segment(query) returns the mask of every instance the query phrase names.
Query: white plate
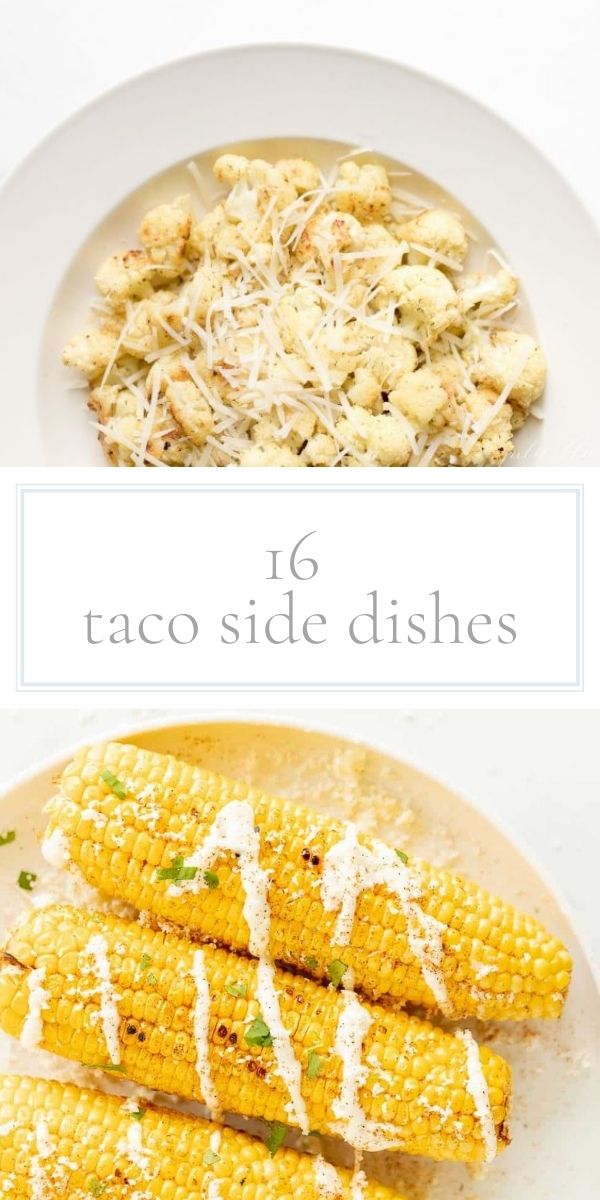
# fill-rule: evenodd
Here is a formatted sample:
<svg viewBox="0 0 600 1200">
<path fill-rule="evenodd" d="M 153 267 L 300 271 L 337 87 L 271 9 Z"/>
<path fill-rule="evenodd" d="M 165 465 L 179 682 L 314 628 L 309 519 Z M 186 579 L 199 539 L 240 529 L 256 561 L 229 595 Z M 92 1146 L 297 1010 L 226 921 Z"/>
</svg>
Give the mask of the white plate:
<svg viewBox="0 0 600 1200">
<path fill-rule="evenodd" d="M 4 435 L 0 444 L 0 463 L 7 465 L 106 465 L 88 425 L 81 393 L 67 391 L 58 360 L 65 337 L 85 323 L 93 273 L 101 256 L 131 241 L 143 210 L 142 199 L 152 201 L 152 181 L 177 165 L 220 146 L 267 139 L 317 139 L 369 148 L 407 165 L 434 181 L 476 216 L 519 273 L 551 366 L 542 424 L 530 421 L 520 435 L 511 465 L 582 465 L 600 462 L 600 407 L 596 385 L 597 280 L 600 275 L 600 242 L 592 220 L 554 169 L 514 130 L 463 94 L 395 63 L 335 49 L 295 46 L 265 46 L 220 51 L 169 64 L 102 96 L 53 133 L 5 183 L 0 193 L 0 260 L 5 281 L 0 300 L 3 359 Z"/>
<path fill-rule="evenodd" d="M 375 750 L 323 732 L 235 721 L 169 724 L 163 721 L 137 730 L 119 730 L 116 735 L 160 751 L 171 751 L 227 774 L 241 776 L 266 789 L 358 819 L 375 798 L 382 818 L 371 830 L 462 871 L 536 915 L 569 946 L 574 958 L 574 980 L 564 1016 L 560 1022 L 472 1026 L 513 1064 L 515 1101 L 512 1123 L 513 1144 L 482 1177 L 476 1179 L 462 1166 L 430 1163 L 398 1155 L 373 1157 L 368 1168 L 397 1183 L 408 1200 L 579 1200 L 597 1199 L 597 1139 L 594 1116 L 600 1109 L 600 998 L 593 975 L 570 922 L 552 893 L 525 858 L 496 827 L 448 787 L 395 758 L 392 740 Z M 0 851 L 0 898 L 4 925 L 29 903 L 28 894 L 19 890 L 15 881 L 21 868 L 40 873 L 37 898 L 62 896 L 69 877 L 44 867 L 36 844 L 44 824 L 41 810 L 68 755 L 63 754 L 10 784 L 0 798 L 0 832 L 15 826 L 18 841 Z M 83 1072 L 74 1065 L 42 1053 L 27 1053 L 4 1036 L 0 1037 L 0 1070 L 24 1070 L 99 1085 L 98 1073 Z M 114 1091 L 123 1086 L 108 1082 Z"/>
</svg>

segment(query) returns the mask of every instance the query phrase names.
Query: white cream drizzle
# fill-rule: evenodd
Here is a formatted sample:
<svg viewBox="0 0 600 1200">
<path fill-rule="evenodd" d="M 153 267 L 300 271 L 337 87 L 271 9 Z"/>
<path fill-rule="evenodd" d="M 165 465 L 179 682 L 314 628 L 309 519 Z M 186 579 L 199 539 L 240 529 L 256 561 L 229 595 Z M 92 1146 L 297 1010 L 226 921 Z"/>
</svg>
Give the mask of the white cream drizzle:
<svg viewBox="0 0 600 1200">
<path fill-rule="evenodd" d="M 194 1036 L 196 1045 L 196 1069 L 204 1101 L 212 1114 L 217 1115 L 220 1110 L 220 1101 L 213 1080 L 209 1057 L 210 992 L 205 967 L 204 952 L 198 948 L 193 955 L 192 975 L 196 990 L 196 998 L 193 1017 Z"/>
<path fill-rule="evenodd" d="M 50 1194 L 48 1177 L 43 1162 L 53 1154 L 54 1148 L 50 1138 L 47 1123 L 42 1119 L 38 1119 L 35 1128 L 35 1141 L 37 1153 L 32 1156 L 30 1166 L 29 1179 L 31 1186 L 31 1200 L 47 1200 Z"/>
<path fill-rule="evenodd" d="M 444 955 L 443 941 L 444 925 L 424 912 L 418 901 L 422 893 L 421 882 L 415 869 L 407 867 L 393 850 L 382 843 L 374 842 L 372 850 L 360 844 L 356 825 L 347 822 L 342 838 L 329 849 L 324 858 L 324 868 L 321 880 L 321 899 L 326 912 L 338 912 L 333 939 L 338 946 L 350 946 L 358 899 L 362 891 L 381 885 L 398 899 L 406 921 L 407 935 L 410 949 L 420 967 L 423 978 L 444 1014 L 448 1016 L 452 1015 L 447 989 L 441 968 Z"/>
<path fill-rule="evenodd" d="M 493 1161 L 498 1151 L 496 1132 L 490 1100 L 488 1087 L 483 1070 L 480 1057 L 479 1047 L 473 1035 L 467 1030 L 457 1031 L 457 1036 L 464 1044 L 466 1049 L 467 1089 L 474 1102 L 475 1114 L 480 1126 L 484 1146 L 486 1163 Z"/>
<path fill-rule="evenodd" d="M 356 1150 L 368 1150 L 373 1151 L 390 1148 L 391 1142 L 383 1133 L 384 1126 L 379 1126 L 367 1119 L 359 1102 L 358 1095 L 367 1078 L 367 1070 L 362 1061 L 363 1042 L 374 1019 L 361 1004 L 353 991 L 345 990 L 342 994 L 343 1005 L 336 1031 L 333 1052 L 342 1060 L 342 1080 L 339 1094 L 332 1104 L 332 1111 L 337 1120 L 334 1129 Z"/>
<path fill-rule="evenodd" d="M 334 1200 L 338 1197 L 343 1196 L 343 1187 L 342 1182 L 338 1173 L 334 1166 L 326 1161 L 322 1155 L 318 1155 L 315 1159 L 314 1164 L 314 1172 L 315 1184 L 319 1195 L 327 1200 Z"/>
<path fill-rule="evenodd" d="M 98 989 L 100 997 L 100 1019 L 110 1061 L 113 1065 L 120 1065 L 121 1055 L 119 1040 L 120 1019 L 115 994 L 110 975 L 110 968 L 108 958 L 108 947 L 106 939 L 101 934 L 95 934 L 90 939 L 87 945 L 87 951 L 92 958 L 96 975 L 98 980 Z"/>
<path fill-rule="evenodd" d="M 267 873 L 260 867 L 260 835 L 255 828 L 255 815 L 251 804 L 243 801 L 231 801 L 218 812 L 205 840 L 186 860 L 185 866 L 197 868 L 195 878 L 180 885 L 170 885 L 168 895 L 180 895 L 183 890 L 198 892 L 204 885 L 203 872 L 213 866 L 219 855 L 225 852 L 237 854 L 241 880 L 245 895 L 243 912 L 249 931 L 249 951 L 253 956 L 262 957 L 268 955 L 270 916 L 268 902 L 269 880 Z"/>
<path fill-rule="evenodd" d="M 282 1021 L 279 1000 L 275 985 L 275 969 L 272 961 L 260 959 L 257 966 L 257 999 L 264 1019 L 270 1030 L 277 1065 L 276 1069 L 290 1096 L 290 1103 L 285 1107 L 304 1134 L 309 1132 L 309 1119 L 301 1091 L 301 1066 L 294 1053 L 290 1036 Z"/>
<path fill-rule="evenodd" d="M 30 972 L 27 980 L 28 994 L 28 1011 L 21 1031 L 20 1040 L 22 1045 L 29 1050 L 33 1050 L 40 1045 L 43 1034 L 43 1027 L 42 1014 L 50 999 L 49 994 L 44 987 L 46 973 L 44 968 L 36 968 Z"/>
</svg>

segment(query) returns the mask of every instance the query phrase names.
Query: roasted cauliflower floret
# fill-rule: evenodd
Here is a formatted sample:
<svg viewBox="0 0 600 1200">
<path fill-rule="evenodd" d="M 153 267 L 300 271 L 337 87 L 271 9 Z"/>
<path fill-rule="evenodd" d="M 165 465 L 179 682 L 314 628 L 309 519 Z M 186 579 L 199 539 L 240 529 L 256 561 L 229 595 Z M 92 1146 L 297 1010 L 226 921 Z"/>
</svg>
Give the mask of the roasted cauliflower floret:
<svg viewBox="0 0 600 1200">
<path fill-rule="evenodd" d="M 296 250 L 296 257 L 301 262 L 307 262 L 314 259 L 321 262 L 325 269 L 330 269 L 333 265 L 334 256 L 344 250 L 351 250 L 361 248 L 364 240 L 363 228 L 358 220 L 350 214 L 335 210 L 329 212 L 321 213 L 310 220 L 300 236 Z"/>
<path fill-rule="evenodd" d="M 409 263 L 426 263 L 431 256 L 440 255 L 462 265 L 468 251 L 468 238 L 461 221 L 453 214 L 442 209 L 432 208 L 407 221 L 403 222 L 396 227 L 397 236 L 410 243 L 425 247 L 424 253 L 419 250 L 412 249 L 409 255 Z"/>
<path fill-rule="evenodd" d="M 100 424 L 107 427 L 98 434 L 100 443 L 113 464 L 117 466 L 132 466 L 135 458 L 135 449 L 140 443 L 143 426 L 143 421 L 137 399 L 129 389 L 114 385 L 106 385 L 94 388 L 89 395 L 88 406 Z"/>
<path fill-rule="evenodd" d="M 456 301 L 456 292 L 450 280 L 439 269 L 429 266 L 404 265 L 394 269 L 383 278 L 380 285 L 379 302 L 382 306 L 390 300 L 394 301 L 401 315 L 401 320 L 424 334 L 427 340 L 433 340 L 442 332 L 457 321 L 459 316 Z"/>
<path fill-rule="evenodd" d="M 164 393 L 172 415 L 184 433 L 196 447 L 202 448 L 205 444 L 207 437 L 212 433 L 214 426 L 214 418 L 210 405 L 197 386 L 190 378 L 184 379 L 168 379 L 166 383 Z"/>
<path fill-rule="evenodd" d="M 295 453 L 299 452 L 314 432 L 316 425 L 316 418 L 310 411 L 295 413 L 283 427 L 268 417 L 261 418 L 253 425 L 251 433 L 252 439 L 257 445 L 273 442 L 279 445 L 284 444 Z"/>
<path fill-rule="evenodd" d="M 296 351 L 306 359 L 305 343 L 312 337 L 323 318 L 323 311 L 313 291 L 307 287 L 298 286 L 280 300 L 274 315 L 275 323 L 280 335 L 284 348 L 288 351 Z"/>
<path fill-rule="evenodd" d="M 338 420 L 335 427 L 340 442 L 348 444 L 355 450 L 372 458 L 375 464 L 386 466 L 405 466 L 411 455 L 411 446 L 404 424 L 391 414 L 374 415 L 362 408 L 356 408 L 352 414 L 352 419 L 345 416 Z"/>
<path fill-rule="evenodd" d="M 123 306 L 128 299 L 138 299 L 151 295 L 153 287 L 176 276 L 177 272 L 169 270 L 166 266 L 158 270 L 146 253 L 140 250 L 131 250 L 113 256 L 103 263 L 96 274 L 95 283 L 100 293 L 115 307 Z"/>
<path fill-rule="evenodd" d="M 306 160 L 299 158 L 278 160 L 276 167 L 280 172 L 285 180 L 294 187 L 298 196 L 310 191 L 316 191 L 321 185 L 321 175 L 316 165 Z"/>
<path fill-rule="evenodd" d="M 294 453 L 286 446 L 271 442 L 267 442 L 262 445 L 253 445 L 243 450 L 240 456 L 240 466 L 247 467 L 302 467 L 306 464 L 298 455 Z"/>
<path fill-rule="evenodd" d="M 527 409 L 542 396 L 546 380 L 546 360 L 541 348 L 530 335 L 509 330 L 497 330 L 492 332 L 489 342 L 483 346 L 480 357 L 475 356 L 472 374 L 474 380 L 500 393 L 513 380 L 508 399 Z"/>
<path fill-rule="evenodd" d="M 386 216 L 389 211 L 391 203 L 391 191 L 385 167 L 375 164 L 359 165 L 351 160 L 341 164 L 335 186 L 336 203 L 341 211 L 351 213 L 362 220 L 374 221 Z"/>
<path fill-rule="evenodd" d="M 381 391 L 387 393 L 395 388 L 404 375 L 414 371 L 417 361 L 417 355 L 413 343 L 406 338 L 399 334 L 394 334 L 387 341 L 375 340 L 360 355 L 359 361 L 360 367 L 364 368 L 373 374 L 380 385 Z"/>
<path fill-rule="evenodd" d="M 102 375 L 113 356 L 117 343 L 117 337 L 111 334 L 105 333 L 98 329 L 90 329 L 74 336 L 63 351 L 62 360 L 65 365 L 77 369 L 85 375 L 88 380 L 93 381 Z"/>
<path fill-rule="evenodd" d="M 308 440 L 301 453 L 301 457 L 306 466 L 319 467 L 333 466 L 339 454 L 337 443 L 331 435 L 323 433 L 317 433 Z"/>
<path fill-rule="evenodd" d="M 145 248 L 151 262 L 164 265 L 178 272 L 183 268 L 187 241 L 191 231 L 192 224 L 191 201 L 188 195 L 178 196 L 172 204 L 163 204 L 149 211 L 143 220 L 140 229 L 140 240 Z"/>
<path fill-rule="evenodd" d="M 498 466 L 512 451 L 512 410 L 510 404 L 505 403 L 469 449 L 461 452 L 459 461 L 466 466 Z M 468 395 L 466 403 L 472 414 L 475 424 L 474 433 L 477 424 L 484 425 L 491 409 L 498 399 L 498 393 L 489 388 L 480 387 Z"/>
<path fill-rule="evenodd" d="M 518 280 L 511 272 L 503 268 L 498 271 L 495 276 L 479 273 L 466 276 L 461 282 L 458 289 L 458 304 L 461 312 L 466 314 L 475 310 L 479 313 L 489 313 L 508 305 L 515 299 L 518 289 Z"/>
<path fill-rule="evenodd" d="M 447 391 L 443 384 L 439 373 L 427 366 L 423 366 L 414 372 L 403 376 L 396 387 L 389 395 L 389 403 L 399 409 L 408 420 L 421 431 L 441 429 L 446 423 L 447 417 L 446 411 L 449 399 Z"/>
<path fill-rule="evenodd" d="M 264 160 L 258 159 L 249 160 L 242 156 L 234 155 L 222 155 L 216 161 L 213 168 L 215 176 L 219 182 L 226 183 L 236 191 L 242 185 L 255 192 L 257 205 L 260 212 L 264 211 L 273 199 L 277 208 L 283 208 L 294 201 L 297 195 L 295 186 L 289 182 L 281 170 Z"/>
</svg>

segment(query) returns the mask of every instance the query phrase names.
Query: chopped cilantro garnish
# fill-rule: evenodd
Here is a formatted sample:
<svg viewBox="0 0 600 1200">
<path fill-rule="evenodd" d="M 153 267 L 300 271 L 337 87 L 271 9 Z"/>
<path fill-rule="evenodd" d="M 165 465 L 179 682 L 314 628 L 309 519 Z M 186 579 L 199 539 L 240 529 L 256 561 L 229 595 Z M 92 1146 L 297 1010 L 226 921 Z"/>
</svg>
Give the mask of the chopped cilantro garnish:
<svg viewBox="0 0 600 1200">
<path fill-rule="evenodd" d="M 314 970 L 318 969 L 318 960 L 313 956 L 306 956 L 302 959 L 304 964 L 309 970 Z"/>
<path fill-rule="evenodd" d="M 150 972 L 147 976 L 147 981 L 150 986 L 156 986 L 158 983 L 158 977 L 154 972 Z"/>
<path fill-rule="evenodd" d="M 204 881 L 210 890 L 216 889 L 219 885 L 219 878 L 217 874 L 209 870 L 205 870 L 203 873 L 203 877 Z"/>
<path fill-rule="evenodd" d="M 138 1106 L 138 1109 L 131 1112 L 131 1116 L 134 1120 L 138 1121 L 142 1120 L 145 1114 L 146 1110 Z"/>
<path fill-rule="evenodd" d="M 349 966 L 341 960 L 335 959 L 327 965 L 327 973 L 330 981 L 334 987 L 339 987 L 343 977 Z"/>
<path fill-rule="evenodd" d="M 243 983 L 236 983 L 234 984 L 228 984 L 224 987 L 228 994 L 236 998 L 244 998 L 247 994 L 247 985 Z"/>
<path fill-rule="evenodd" d="M 276 1121 L 271 1124 L 268 1137 L 266 1141 L 266 1146 L 271 1157 L 274 1157 L 284 1140 L 286 1133 L 286 1126 Z"/>
<path fill-rule="evenodd" d="M 396 848 L 395 852 L 404 865 L 407 865 L 409 860 L 408 855 L 403 851 Z"/>
<path fill-rule="evenodd" d="M 0 835 L 0 847 L 4 846 L 11 843 L 15 841 L 16 837 L 16 831 L 7 831 L 5 835 Z"/>
<path fill-rule="evenodd" d="M 219 1154 L 209 1148 L 205 1152 L 203 1156 L 203 1161 L 204 1165 L 209 1166 L 221 1161 Z"/>
<path fill-rule="evenodd" d="M 18 885 L 21 889 L 32 892 L 34 883 L 37 881 L 37 874 L 23 870 L 22 870 L 18 877 Z"/>
<path fill-rule="evenodd" d="M 273 1046 L 271 1031 L 260 1014 L 251 1023 L 246 1031 L 244 1036 L 247 1044 L 251 1046 L 268 1047 Z"/>
<path fill-rule="evenodd" d="M 166 868 L 158 868 L 156 872 L 156 878 L 160 880 L 170 880 L 176 883 L 194 879 L 197 873 L 197 868 L 193 867 L 185 866 L 183 856 L 176 856 L 172 861 L 171 866 Z"/>
<path fill-rule="evenodd" d="M 152 964 L 152 958 L 148 954 L 144 952 L 141 957 L 140 964 L 140 971 L 143 972 L 147 970 Z"/>
<path fill-rule="evenodd" d="M 100 1062 L 102 1063 L 88 1064 L 84 1064 L 89 1069 L 97 1070 L 98 1069 L 109 1072 L 125 1074 L 125 1067 L 119 1064 L 115 1064 L 111 1062 Z"/>
<path fill-rule="evenodd" d="M 126 797 L 126 791 L 125 786 L 108 768 L 102 772 L 101 777 L 104 782 L 108 785 L 111 790 L 119 799 L 124 800 Z"/>
<path fill-rule="evenodd" d="M 106 1190 L 108 1185 L 107 1182 L 100 1182 L 97 1178 L 93 1178 L 88 1182 L 87 1190 L 92 1196 L 97 1197 L 102 1195 Z"/>
<path fill-rule="evenodd" d="M 315 1079 L 321 1072 L 323 1065 L 323 1059 L 315 1052 L 317 1051 L 310 1049 L 308 1056 L 307 1070 L 306 1074 L 309 1079 Z"/>
</svg>

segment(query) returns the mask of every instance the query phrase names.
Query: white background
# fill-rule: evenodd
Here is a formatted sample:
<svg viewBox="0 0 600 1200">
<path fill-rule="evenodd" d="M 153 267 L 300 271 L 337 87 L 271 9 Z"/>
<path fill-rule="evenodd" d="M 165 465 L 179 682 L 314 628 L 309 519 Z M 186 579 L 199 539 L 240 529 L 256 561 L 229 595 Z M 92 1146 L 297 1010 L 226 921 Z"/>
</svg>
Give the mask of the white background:
<svg viewBox="0 0 600 1200">
<path fill-rule="evenodd" d="M 394 747 L 394 753 L 420 767 L 472 801 L 481 812 L 497 821 L 530 858 L 574 916 L 575 924 L 600 966 L 600 928 L 597 921 L 598 877 L 600 854 L 598 819 L 598 747 L 600 723 L 599 712 L 479 711 L 349 711 L 310 712 L 277 708 L 251 715 L 304 725 L 317 726 L 376 744 L 383 741 Z M 92 740 L 96 734 L 149 722 L 162 714 L 161 710 L 0 711 L 0 783 L 77 741 Z M 215 719 L 215 711 L 195 715 Z"/>
<path fill-rule="evenodd" d="M 575 492 L 511 491 L 508 471 L 494 490 L 484 492 L 427 476 L 425 493 L 404 491 L 424 480 L 404 476 L 398 492 L 366 490 L 373 474 L 340 486 L 336 475 L 318 480 L 319 491 L 309 491 L 305 479 L 280 481 L 277 491 L 227 491 L 221 479 L 208 494 L 152 480 L 129 496 L 131 476 L 113 493 L 101 481 L 96 491 L 37 491 L 24 493 L 23 685 L 68 685 L 75 691 L 119 684 L 134 690 L 157 686 L 218 690 L 218 686 L 325 687 L 392 686 L 405 692 L 422 685 L 576 686 L 577 542 Z M 455 625 L 447 615 L 440 625 L 442 644 L 434 644 L 433 598 L 439 592 L 441 613 L 459 615 L 461 644 L 453 644 Z M 110 643 L 111 635 L 123 622 L 110 623 L 110 615 L 130 615 L 132 644 Z M 425 614 L 427 642 L 409 645 L 409 615 Z M 361 615 L 370 609 L 369 592 L 378 592 L 379 643 L 367 642 L 374 625 Z M 163 614 L 164 621 L 148 620 L 146 635 L 163 643 L 149 646 L 138 637 L 137 624 L 145 614 Z M 220 622 L 225 614 L 236 614 L 240 640 L 232 645 Z M 182 613 L 193 615 L 199 628 L 195 639 L 189 619 L 179 619 L 173 629 L 183 646 L 167 636 L 168 621 Z M 281 615 L 293 592 L 295 645 L 286 640 L 289 624 Z M 476 626 L 477 646 L 466 634 L 470 620 L 483 612 L 491 618 L 487 627 Z M 84 613 L 103 615 L 93 625 L 94 646 L 88 642 Z M 302 637 L 302 628 L 313 613 L 325 616 L 326 626 L 313 619 L 308 631 L 313 643 Z M 255 614 L 257 644 L 248 644 L 248 614 Z M 295 569 L 301 579 L 293 579 L 289 556 L 301 538 Z M 228 486 L 258 486 L 254 472 L 248 481 L 237 476 Z M 397 616 L 398 645 L 390 641 L 390 616 Z M 269 643 L 264 629 L 267 620 L 281 645 Z M 60 587 L 46 586 L 59 562 Z M 354 643 L 348 631 L 357 615 L 356 634 L 365 644 Z M 518 636 L 511 641 L 498 622 L 514 627 Z M 277 580 L 272 580 L 272 550 L 277 550 Z M 125 513 L 129 534 L 116 538 Z"/>
<path fill-rule="evenodd" d="M 599 213 L 599 160 L 596 152 L 599 91 L 597 62 L 600 10 L 597 0 L 547 0 L 504 0 L 503 4 L 466 0 L 423 0 L 411 5 L 385 0 L 307 0 L 299 4 L 274 0 L 229 0 L 225 3 L 194 0 L 109 0 L 89 5 L 77 0 L 22 0 L 4 7 L 0 45 L 0 174 L 10 169 L 49 130 L 103 90 L 162 62 L 219 46 L 270 41 L 314 42 L 349 47 L 393 57 L 457 86 L 490 106 L 528 136 L 559 167 L 592 212 Z M 243 96 L 223 96 L 223 103 L 243 105 Z"/>
</svg>

